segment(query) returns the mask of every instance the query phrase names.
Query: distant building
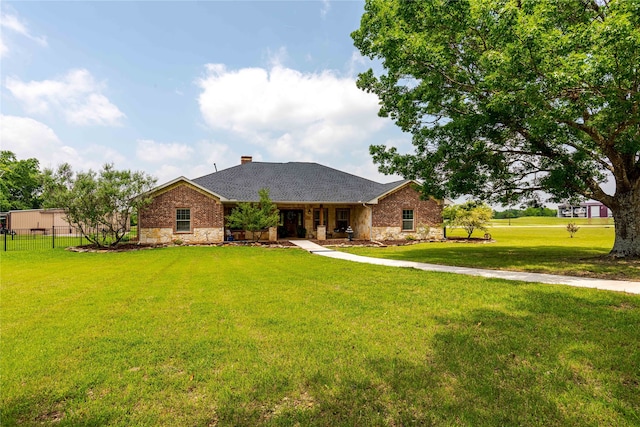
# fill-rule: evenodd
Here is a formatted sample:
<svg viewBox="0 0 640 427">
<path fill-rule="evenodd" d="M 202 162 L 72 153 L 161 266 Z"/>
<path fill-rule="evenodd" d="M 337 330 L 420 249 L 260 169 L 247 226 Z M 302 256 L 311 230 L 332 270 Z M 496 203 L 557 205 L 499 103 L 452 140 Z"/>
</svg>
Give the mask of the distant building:
<svg viewBox="0 0 640 427">
<path fill-rule="evenodd" d="M 39 232 L 46 234 L 52 232 L 52 228 L 56 229 L 55 233 L 75 234 L 80 232 L 80 229 L 70 224 L 67 219 L 63 209 L 57 208 L 51 209 L 39 209 L 17 210 L 12 210 L 8 212 L 0 212 L 0 223 L 5 230 L 19 232 Z M 129 223 L 127 220 L 127 230 L 130 228 Z"/>
<path fill-rule="evenodd" d="M 605 218 L 612 217 L 612 214 L 609 208 L 604 205 L 600 202 L 592 201 L 584 202 L 577 205 L 562 204 L 558 205 L 557 216 L 561 218 Z"/>
<path fill-rule="evenodd" d="M 50 231 L 52 227 L 68 228 L 70 233 L 74 232 L 75 228 L 68 223 L 62 209 L 31 209 L 27 210 L 14 210 L 0 214 L 0 220 L 8 230 L 27 230 L 36 231 L 34 230 Z"/>
</svg>

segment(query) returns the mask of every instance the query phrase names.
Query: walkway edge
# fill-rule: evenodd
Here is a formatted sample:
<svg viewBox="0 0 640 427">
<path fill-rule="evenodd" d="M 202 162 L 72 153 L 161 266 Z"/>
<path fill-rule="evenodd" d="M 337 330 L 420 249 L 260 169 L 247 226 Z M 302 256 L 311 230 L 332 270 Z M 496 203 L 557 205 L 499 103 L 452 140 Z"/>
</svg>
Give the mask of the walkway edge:
<svg viewBox="0 0 640 427">
<path fill-rule="evenodd" d="M 482 269 L 441 265 L 368 257 L 332 250 L 307 240 L 292 240 L 291 243 L 311 253 L 327 257 L 355 262 L 386 266 L 412 268 L 428 271 L 470 275 L 480 277 L 549 284 L 559 284 L 587 288 L 591 288 L 636 294 L 640 294 L 640 282 L 586 278 L 538 273 L 519 272 L 511 271 Z"/>
</svg>

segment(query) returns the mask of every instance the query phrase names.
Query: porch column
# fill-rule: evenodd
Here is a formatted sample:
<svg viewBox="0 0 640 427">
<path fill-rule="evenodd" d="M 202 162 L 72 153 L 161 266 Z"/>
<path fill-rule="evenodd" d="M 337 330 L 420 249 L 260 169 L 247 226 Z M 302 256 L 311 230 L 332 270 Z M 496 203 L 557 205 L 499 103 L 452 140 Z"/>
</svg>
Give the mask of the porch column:
<svg viewBox="0 0 640 427">
<path fill-rule="evenodd" d="M 269 227 L 268 232 L 268 240 L 272 242 L 273 242 L 278 240 L 277 231 L 277 227 Z"/>
<path fill-rule="evenodd" d="M 326 226 L 324 225 L 318 225 L 317 230 L 317 239 L 321 241 L 324 240 L 326 240 Z M 322 219 L 322 215 L 321 213 L 321 217 Z"/>
</svg>

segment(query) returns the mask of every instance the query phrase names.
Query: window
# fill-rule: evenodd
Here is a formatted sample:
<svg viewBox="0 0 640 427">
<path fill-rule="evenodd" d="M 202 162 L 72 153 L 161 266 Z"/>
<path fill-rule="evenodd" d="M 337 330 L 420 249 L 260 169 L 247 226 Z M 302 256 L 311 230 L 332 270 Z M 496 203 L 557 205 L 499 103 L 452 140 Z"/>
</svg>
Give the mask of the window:
<svg viewBox="0 0 640 427">
<path fill-rule="evenodd" d="M 176 232 L 191 232 L 190 221 L 190 209 L 176 209 Z"/>
<path fill-rule="evenodd" d="M 350 219 L 350 213 L 349 209 L 336 209 L 336 230 L 339 230 L 339 232 L 344 232 L 349 225 Z"/>
<path fill-rule="evenodd" d="M 314 219 L 313 224 L 314 230 L 317 230 L 318 225 L 320 225 L 320 209 L 314 209 L 313 213 L 313 217 Z M 328 221 L 328 208 L 324 208 L 323 211 L 323 221 L 322 225 L 327 225 Z"/>
<path fill-rule="evenodd" d="M 402 229 L 403 231 L 410 230 L 414 230 L 414 211 L 411 209 L 404 209 L 402 212 Z"/>
</svg>

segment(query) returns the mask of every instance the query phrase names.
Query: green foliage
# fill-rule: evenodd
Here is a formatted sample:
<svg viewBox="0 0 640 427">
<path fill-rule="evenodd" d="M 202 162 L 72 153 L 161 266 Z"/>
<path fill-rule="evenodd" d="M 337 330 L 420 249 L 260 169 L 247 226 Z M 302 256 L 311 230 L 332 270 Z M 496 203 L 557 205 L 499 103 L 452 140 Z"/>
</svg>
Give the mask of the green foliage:
<svg viewBox="0 0 640 427">
<path fill-rule="evenodd" d="M 488 206 L 480 202 L 472 201 L 468 201 L 463 204 L 447 206 L 443 210 L 443 217 L 445 220 L 445 225 L 451 227 L 460 227 L 467 231 L 467 238 L 470 238 L 475 229 L 479 229 L 486 232 L 490 221 L 493 215 L 492 209 Z"/>
<path fill-rule="evenodd" d="M 259 191 L 260 201 L 256 203 L 249 202 L 239 203 L 237 207 L 233 209 L 226 219 L 227 228 L 237 228 L 252 232 L 256 241 L 261 239 L 263 231 L 271 227 L 277 227 L 279 220 L 279 212 L 275 205 L 270 199 L 268 189 L 264 188 Z"/>
<path fill-rule="evenodd" d="M 611 208 L 616 220 L 617 239 L 612 251 L 621 256 L 640 256 L 640 216 L 636 213 L 640 194 L 640 98 L 638 91 L 640 72 L 640 2 L 636 0 L 587 1 L 577 0 L 488 0 L 442 1 L 367 0 L 359 29 L 352 33 L 355 45 L 363 55 L 382 62 L 384 73 L 377 76 L 372 69 L 359 76 L 357 86 L 378 96 L 381 104 L 379 115 L 392 118 L 402 130 L 412 133 L 415 154 L 402 154 L 395 147 L 373 146 L 369 149 L 381 171 L 424 181 L 423 192 L 440 198 L 467 195 L 508 205 L 531 198 L 540 190 L 546 190 L 557 202 L 577 195 L 600 201 Z M 615 182 L 616 192 L 610 196 L 601 187 L 608 180 Z"/>
<path fill-rule="evenodd" d="M 10 151 L 0 151 L 0 211 L 31 209 L 41 208 L 41 203 L 42 175 L 39 168 L 39 161 L 34 158 L 23 160 L 17 160 L 15 154 Z"/>
<path fill-rule="evenodd" d="M 99 246 L 115 245 L 127 234 L 131 215 L 150 203 L 151 199 L 143 194 L 154 186 L 156 180 L 142 172 L 121 171 L 115 170 L 111 164 L 105 164 L 99 174 L 93 171 L 73 173 L 70 165 L 64 163 L 56 170 L 44 170 L 44 197 L 46 206 L 62 208 L 69 223 L 77 227 L 89 241 Z"/>
<path fill-rule="evenodd" d="M 526 217 L 557 217 L 557 210 L 544 207 L 540 207 L 536 208 L 532 207 L 528 207 L 525 209 L 508 209 L 504 211 L 494 211 L 493 217 L 496 219 L 504 219 Z"/>
</svg>

